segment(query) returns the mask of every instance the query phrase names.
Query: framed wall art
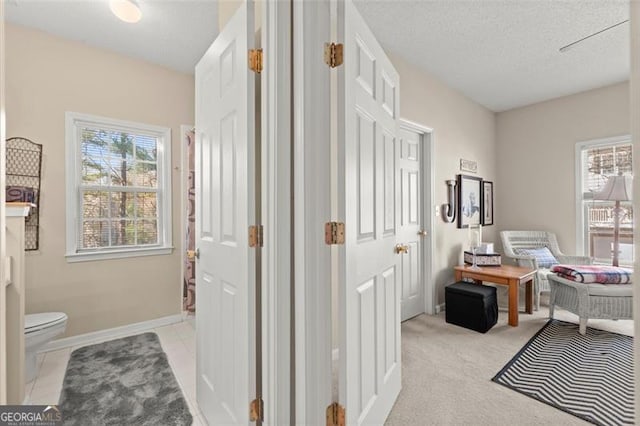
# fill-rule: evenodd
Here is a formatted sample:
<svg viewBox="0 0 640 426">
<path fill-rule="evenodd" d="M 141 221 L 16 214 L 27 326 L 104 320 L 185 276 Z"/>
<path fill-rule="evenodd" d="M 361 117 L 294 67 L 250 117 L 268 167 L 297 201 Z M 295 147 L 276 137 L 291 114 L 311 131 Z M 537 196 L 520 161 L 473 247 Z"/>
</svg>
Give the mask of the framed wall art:
<svg viewBox="0 0 640 426">
<path fill-rule="evenodd" d="M 481 212 L 482 178 L 473 176 L 459 174 L 457 183 L 458 189 L 458 228 L 466 228 L 470 225 L 476 225 L 481 224 Z"/>
<path fill-rule="evenodd" d="M 489 181 L 482 181 L 482 225 L 493 225 L 494 223 L 493 194 L 493 182 Z"/>
</svg>

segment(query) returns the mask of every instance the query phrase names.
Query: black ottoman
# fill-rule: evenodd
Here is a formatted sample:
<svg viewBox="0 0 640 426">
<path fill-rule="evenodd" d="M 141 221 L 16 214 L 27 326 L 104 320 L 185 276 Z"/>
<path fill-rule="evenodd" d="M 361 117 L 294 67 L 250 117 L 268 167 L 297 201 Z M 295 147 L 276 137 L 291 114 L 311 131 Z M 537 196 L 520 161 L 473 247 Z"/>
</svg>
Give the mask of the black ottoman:
<svg viewBox="0 0 640 426">
<path fill-rule="evenodd" d="M 445 287 L 445 304 L 446 322 L 460 326 L 483 333 L 485 333 L 496 324 L 498 317 L 498 312 L 496 292 L 496 288 L 488 286 L 480 285 L 461 281 L 449 285 Z"/>
</svg>

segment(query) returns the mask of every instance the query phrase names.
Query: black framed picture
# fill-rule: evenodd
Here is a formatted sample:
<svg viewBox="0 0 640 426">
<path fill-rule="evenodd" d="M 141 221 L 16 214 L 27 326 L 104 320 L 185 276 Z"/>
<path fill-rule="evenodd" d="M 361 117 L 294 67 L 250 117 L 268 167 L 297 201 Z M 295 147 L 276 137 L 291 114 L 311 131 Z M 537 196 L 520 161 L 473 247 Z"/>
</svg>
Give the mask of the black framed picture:
<svg viewBox="0 0 640 426">
<path fill-rule="evenodd" d="M 459 174 L 458 177 L 458 208 L 457 212 L 458 218 L 458 228 L 466 228 L 470 225 L 476 225 L 481 224 L 481 212 L 482 178 L 473 176 Z"/>
<path fill-rule="evenodd" d="M 489 181 L 482 181 L 482 225 L 493 225 L 494 223 L 493 194 L 493 182 Z"/>
</svg>

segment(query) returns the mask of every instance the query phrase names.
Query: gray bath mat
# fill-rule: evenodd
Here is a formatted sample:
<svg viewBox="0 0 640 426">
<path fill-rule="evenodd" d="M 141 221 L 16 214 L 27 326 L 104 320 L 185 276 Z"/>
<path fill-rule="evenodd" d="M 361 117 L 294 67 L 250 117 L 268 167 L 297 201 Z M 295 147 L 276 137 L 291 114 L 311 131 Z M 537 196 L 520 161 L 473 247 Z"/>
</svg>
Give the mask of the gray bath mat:
<svg viewBox="0 0 640 426">
<path fill-rule="evenodd" d="M 146 333 L 79 348 L 72 353 L 66 371 L 59 406 L 62 413 L 64 425 L 88 426 L 93 425 L 166 425 L 187 426 L 192 424 L 192 418 L 185 400 L 155 333 Z"/>
</svg>

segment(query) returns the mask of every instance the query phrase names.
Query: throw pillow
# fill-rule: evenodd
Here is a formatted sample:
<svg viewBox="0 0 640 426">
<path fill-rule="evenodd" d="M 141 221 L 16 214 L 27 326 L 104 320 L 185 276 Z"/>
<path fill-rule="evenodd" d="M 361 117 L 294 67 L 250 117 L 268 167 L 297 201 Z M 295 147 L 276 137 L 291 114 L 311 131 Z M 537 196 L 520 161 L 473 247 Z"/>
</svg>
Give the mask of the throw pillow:
<svg viewBox="0 0 640 426">
<path fill-rule="evenodd" d="M 531 256 L 535 257 L 537 261 L 538 267 L 549 269 L 552 265 L 559 264 L 558 260 L 556 259 L 547 247 L 542 247 L 540 248 L 526 248 L 516 249 L 515 253 L 519 255 Z"/>
</svg>

